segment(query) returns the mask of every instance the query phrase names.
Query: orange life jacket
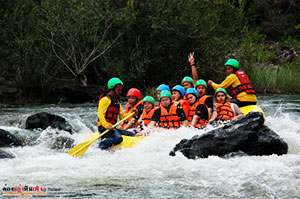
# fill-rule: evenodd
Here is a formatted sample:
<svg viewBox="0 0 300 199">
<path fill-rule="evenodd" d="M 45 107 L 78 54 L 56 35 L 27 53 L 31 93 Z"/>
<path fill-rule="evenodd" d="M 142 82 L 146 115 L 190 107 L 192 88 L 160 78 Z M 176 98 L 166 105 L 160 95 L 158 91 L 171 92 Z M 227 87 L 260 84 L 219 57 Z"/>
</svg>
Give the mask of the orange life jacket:
<svg viewBox="0 0 300 199">
<path fill-rule="evenodd" d="M 159 125 L 161 127 L 169 129 L 171 128 L 175 129 L 180 127 L 181 125 L 180 117 L 178 116 L 176 111 L 177 107 L 179 104 L 179 102 L 174 102 L 171 106 L 169 112 L 167 110 L 164 106 L 160 105 L 161 113 Z"/>
<path fill-rule="evenodd" d="M 125 109 L 125 113 L 128 113 L 132 111 L 132 109 L 136 108 L 140 105 L 142 105 L 143 101 L 144 100 L 141 100 L 134 105 L 136 106 L 131 107 L 131 109 L 129 104 L 128 102 Z M 132 117 L 132 116 L 130 117 L 126 120 L 124 121 L 121 127 L 121 129 L 124 129 L 129 122 L 131 121 Z"/>
<path fill-rule="evenodd" d="M 186 116 L 188 115 L 189 107 L 190 107 L 188 101 L 184 99 L 180 99 L 179 102 L 182 108 L 183 109 Z"/>
<path fill-rule="evenodd" d="M 242 92 L 246 92 L 248 94 L 256 94 L 255 90 L 254 90 L 252 85 L 251 84 L 249 79 L 244 71 L 240 70 L 234 72 L 237 76 L 241 84 L 233 88 L 234 87 L 230 87 L 230 88 L 232 95 L 233 98 L 236 99 L 238 94 L 240 94 Z"/>
<path fill-rule="evenodd" d="M 153 114 L 154 114 L 155 110 L 156 110 L 160 107 L 155 107 L 153 108 L 147 113 L 145 109 L 143 109 L 143 114 L 142 112 L 141 119 L 142 119 L 145 126 L 146 126 L 151 122 Z"/>
<path fill-rule="evenodd" d="M 105 113 L 105 117 L 106 121 L 112 124 L 114 124 L 116 123 L 118 119 L 118 115 L 120 110 L 120 103 L 117 98 L 109 95 L 102 94 L 99 98 L 98 101 L 98 107 L 101 99 L 102 98 L 106 96 L 111 100 L 111 102 L 107 109 Z"/>
<path fill-rule="evenodd" d="M 200 98 L 199 98 L 198 102 L 201 104 L 205 104 L 206 99 L 213 96 L 208 95 L 204 95 Z"/>
<path fill-rule="evenodd" d="M 219 119 L 232 120 L 232 119 L 235 115 L 234 111 L 231 107 L 231 103 L 229 102 L 227 102 L 223 104 L 221 103 L 217 103 L 217 119 Z"/>
<path fill-rule="evenodd" d="M 191 106 L 190 107 L 188 112 L 187 119 L 189 123 L 190 126 L 191 124 L 191 123 L 195 114 L 196 114 L 196 109 L 199 104 L 202 104 L 198 101 L 196 102 Z M 200 118 L 197 122 L 195 126 L 196 128 L 200 128 L 206 126 L 207 124 L 207 120 L 203 119 L 205 118 Z M 204 104 L 206 107 L 206 108 L 208 107 Z"/>
</svg>

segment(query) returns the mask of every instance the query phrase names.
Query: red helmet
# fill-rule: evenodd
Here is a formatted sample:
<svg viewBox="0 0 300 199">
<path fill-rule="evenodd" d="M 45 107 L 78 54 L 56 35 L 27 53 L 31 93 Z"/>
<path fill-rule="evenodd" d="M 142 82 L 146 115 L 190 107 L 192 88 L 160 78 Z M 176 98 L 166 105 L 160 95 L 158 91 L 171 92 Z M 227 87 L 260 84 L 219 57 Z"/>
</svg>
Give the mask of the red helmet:
<svg viewBox="0 0 300 199">
<path fill-rule="evenodd" d="M 130 96 L 134 96 L 138 99 L 142 98 L 141 97 L 141 92 L 136 88 L 132 88 L 128 90 L 127 97 Z"/>
</svg>

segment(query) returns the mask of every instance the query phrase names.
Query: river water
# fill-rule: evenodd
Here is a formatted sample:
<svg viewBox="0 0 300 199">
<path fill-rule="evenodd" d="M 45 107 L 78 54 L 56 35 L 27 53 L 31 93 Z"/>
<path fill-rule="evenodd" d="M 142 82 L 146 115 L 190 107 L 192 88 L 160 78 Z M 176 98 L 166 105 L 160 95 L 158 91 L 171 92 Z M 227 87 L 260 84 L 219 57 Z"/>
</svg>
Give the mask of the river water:
<svg viewBox="0 0 300 199">
<path fill-rule="evenodd" d="M 269 156 L 245 156 L 226 159 L 214 156 L 206 159 L 189 160 L 178 152 L 175 157 L 168 156 L 170 151 L 182 138 L 190 138 L 196 134 L 201 134 L 205 131 L 184 128 L 174 131 L 155 132 L 144 140 L 141 144 L 130 149 L 125 149 L 114 152 L 102 151 L 96 148 L 97 142 L 91 146 L 84 156 L 78 158 L 74 158 L 68 155 L 66 150 L 54 150 L 49 148 L 49 138 L 57 136 L 55 130 L 49 129 L 42 131 L 34 131 L 24 130 L 26 118 L 32 114 L 43 111 L 60 115 L 67 119 L 76 133 L 69 135 L 65 132 L 59 132 L 73 138 L 77 144 L 83 141 L 84 135 L 92 133 L 96 130 L 96 116 L 97 112 L 95 104 L 90 104 L 70 105 L 72 104 L 34 106 L 19 108 L 2 108 L 0 112 L 0 128 L 21 136 L 29 143 L 34 139 L 36 144 L 23 147 L 3 148 L 13 154 L 17 157 L 13 159 L 0 159 L 0 196 L 4 195 L 3 188 L 10 187 L 38 186 L 45 188 L 49 198 L 59 197 L 64 198 L 209 198 L 246 198 L 250 199 L 259 198 L 300 198 L 300 95 L 265 95 L 259 97 L 259 104 L 264 110 L 266 114 L 266 124 L 283 138 L 288 144 L 289 150 L 287 155 L 279 156 L 275 155 Z M 41 193 L 40 197 L 47 195 Z"/>
</svg>

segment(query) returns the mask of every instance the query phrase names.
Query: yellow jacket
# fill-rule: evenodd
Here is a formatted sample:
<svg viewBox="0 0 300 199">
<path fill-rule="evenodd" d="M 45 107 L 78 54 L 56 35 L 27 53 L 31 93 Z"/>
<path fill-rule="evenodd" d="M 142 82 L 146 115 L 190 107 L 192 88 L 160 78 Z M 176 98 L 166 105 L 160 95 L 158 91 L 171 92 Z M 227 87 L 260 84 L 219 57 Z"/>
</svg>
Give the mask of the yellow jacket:
<svg viewBox="0 0 300 199">
<path fill-rule="evenodd" d="M 228 75 L 225 80 L 221 83 L 220 84 L 212 83 L 212 86 L 214 89 L 215 90 L 219 88 L 223 88 L 226 89 L 230 87 L 230 86 L 235 87 L 241 84 L 240 80 L 238 79 L 237 75 L 233 74 Z M 256 102 L 257 100 L 256 95 L 254 94 L 248 94 L 245 92 L 241 92 L 241 93 L 237 95 L 237 99 L 240 101 L 252 102 Z"/>
<path fill-rule="evenodd" d="M 106 97 L 101 98 L 99 102 L 98 109 L 98 126 L 102 125 L 105 128 L 110 125 L 114 125 L 106 121 L 105 117 L 106 111 L 109 106 L 111 103 L 111 99 L 109 97 L 105 96 Z M 120 117 L 120 119 L 124 118 L 128 114 L 125 114 L 121 105 L 122 104 L 119 104 L 120 108 L 118 109 L 120 110 L 118 114 Z"/>
</svg>

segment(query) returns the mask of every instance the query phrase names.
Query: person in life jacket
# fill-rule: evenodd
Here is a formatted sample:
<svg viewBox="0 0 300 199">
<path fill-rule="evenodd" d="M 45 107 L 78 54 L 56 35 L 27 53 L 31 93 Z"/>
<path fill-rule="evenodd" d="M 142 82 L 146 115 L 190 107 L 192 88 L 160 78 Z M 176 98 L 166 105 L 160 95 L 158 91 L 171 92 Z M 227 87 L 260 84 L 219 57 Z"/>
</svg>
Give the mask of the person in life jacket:
<svg viewBox="0 0 300 199">
<path fill-rule="evenodd" d="M 198 98 L 198 94 L 197 90 L 193 88 L 189 88 L 186 92 L 186 97 L 188 101 L 189 105 L 189 108 L 187 118 L 189 125 L 198 128 L 203 128 L 207 125 L 208 121 L 208 110 L 206 105 L 204 104 L 199 103 Z M 196 113 L 197 111 L 199 116 L 197 116 L 195 118 Z"/>
<path fill-rule="evenodd" d="M 179 102 L 184 111 L 187 116 L 188 113 L 189 105 L 187 100 L 184 97 L 186 92 L 183 86 L 179 85 L 177 85 L 172 88 L 172 101 L 175 102 Z"/>
<path fill-rule="evenodd" d="M 240 109 L 236 104 L 232 103 L 227 101 L 227 93 L 225 89 L 223 88 L 218 88 L 215 92 L 215 96 L 217 104 L 216 103 L 216 108 L 217 114 L 215 118 L 212 118 L 212 120 L 222 120 L 220 121 L 229 120 L 234 120 L 243 116 L 244 116 L 243 112 Z"/>
<path fill-rule="evenodd" d="M 139 118 L 143 111 L 143 101 L 139 99 L 141 99 L 141 92 L 136 88 L 132 88 L 128 90 L 127 95 L 128 103 L 126 104 L 125 113 L 129 113 L 132 112 L 133 109 L 137 109 L 138 112 L 136 116 L 134 117 Z M 125 130 L 130 128 L 132 127 L 126 125 L 131 121 L 132 117 L 129 117 L 128 119 L 124 121 L 121 127 L 121 129 L 125 129 Z"/>
<path fill-rule="evenodd" d="M 221 83 L 217 84 L 210 80 L 208 81 L 208 85 L 211 85 L 215 90 L 219 88 L 223 88 L 225 89 L 230 88 L 232 96 L 232 97 L 238 106 L 241 107 L 249 105 L 256 105 L 257 100 L 256 95 L 256 93 L 247 76 L 244 71 L 240 70 L 239 69 L 239 62 L 235 59 L 230 59 L 225 63 L 226 69 L 227 75 L 228 75 L 225 80 Z"/>
<path fill-rule="evenodd" d="M 107 82 L 107 87 L 109 91 L 106 96 L 101 96 L 98 102 L 98 131 L 102 133 L 103 131 L 109 130 L 109 132 L 103 135 L 102 138 L 107 138 L 99 143 L 99 149 L 107 149 L 113 145 L 117 145 L 123 141 L 121 134 L 128 135 L 134 134 L 131 132 L 115 128 L 113 126 L 118 121 L 118 115 L 121 119 L 127 116 L 123 110 L 121 105 L 119 96 L 122 92 L 122 88 L 123 82 L 118 78 L 112 78 Z M 135 108 L 134 112 L 138 112 Z"/>
<path fill-rule="evenodd" d="M 181 84 L 184 88 L 186 90 L 189 88 L 193 88 L 195 84 L 198 79 L 198 77 L 194 62 L 194 52 L 193 52 L 191 53 L 190 53 L 188 57 L 188 61 L 190 62 L 190 66 L 192 71 L 193 78 L 189 76 L 184 77 L 181 82 Z"/>
<path fill-rule="evenodd" d="M 160 97 L 159 97 L 161 92 L 165 90 L 170 91 L 171 91 L 169 86 L 165 84 L 160 84 L 162 85 L 159 85 L 156 89 L 158 104 L 155 106 L 159 106 L 160 104 Z"/>
<path fill-rule="evenodd" d="M 152 127 L 157 126 L 167 129 L 176 129 L 180 127 L 182 126 L 180 125 L 187 126 L 188 124 L 188 120 L 187 122 L 186 116 L 179 102 L 172 102 L 172 95 L 170 91 L 163 90 L 160 94 L 160 104 L 159 108 L 157 108 L 153 114 L 152 120 L 149 124 L 148 127 Z"/>
<path fill-rule="evenodd" d="M 206 92 L 207 88 L 207 84 L 205 80 L 201 79 L 196 82 L 195 87 L 198 93 L 199 97 L 198 101 L 199 101 L 200 104 L 205 104 L 207 106 L 208 110 L 208 118 L 210 119 L 212 115 L 215 110 L 213 104 L 213 96 L 207 95 Z"/>
<path fill-rule="evenodd" d="M 151 119 L 155 110 L 158 107 L 155 107 L 155 99 L 151 96 L 147 96 L 142 99 L 143 105 L 142 114 L 138 117 L 139 116 L 134 116 L 130 122 L 128 123 L 127 127 L 130 128 L 134 128 L 139 127 L 137 126 L 144 124 L 142 125 L 147 126 L 151 121 Z"/>
<path fill-rule="evenodd" d="M 189 88 L 193 88 L 194 86 L 194 81 L 191 77 L 187 76 L 186 76 L 182 79 L 181 84 L 184 88 L 186 90 Z"/>
<path fill-rule="evenodd" d="M 201 79 L 198 80 L 198 74 L 196 69 L 195 66 L 194 52 L 193 52 L 189 54 L 188 58 L 192 71 L 193 80 L 196 81 L 195 86 L 199 96 L 199 99 L 200 103 L 204 104 L 207 106 L 208 110 L 209 118 L 213 117 L 212 116 L 212 114 L 216 114 L 213 104 L 213 96 L 207 95 L 207 84 L 205 80 Z"/>
<path fill-rule="evenodd" d="M 143 100 L 143 112 L 141 116 L 139 117 L 138 124 L 143 124 L 144 126 L 148 126 L 152 119 L 154 113 L 157 108 L 158 110 L 158 107 L 155 107 L 155 99 L 151 96 L 145 96 Z"/>
</svg>

